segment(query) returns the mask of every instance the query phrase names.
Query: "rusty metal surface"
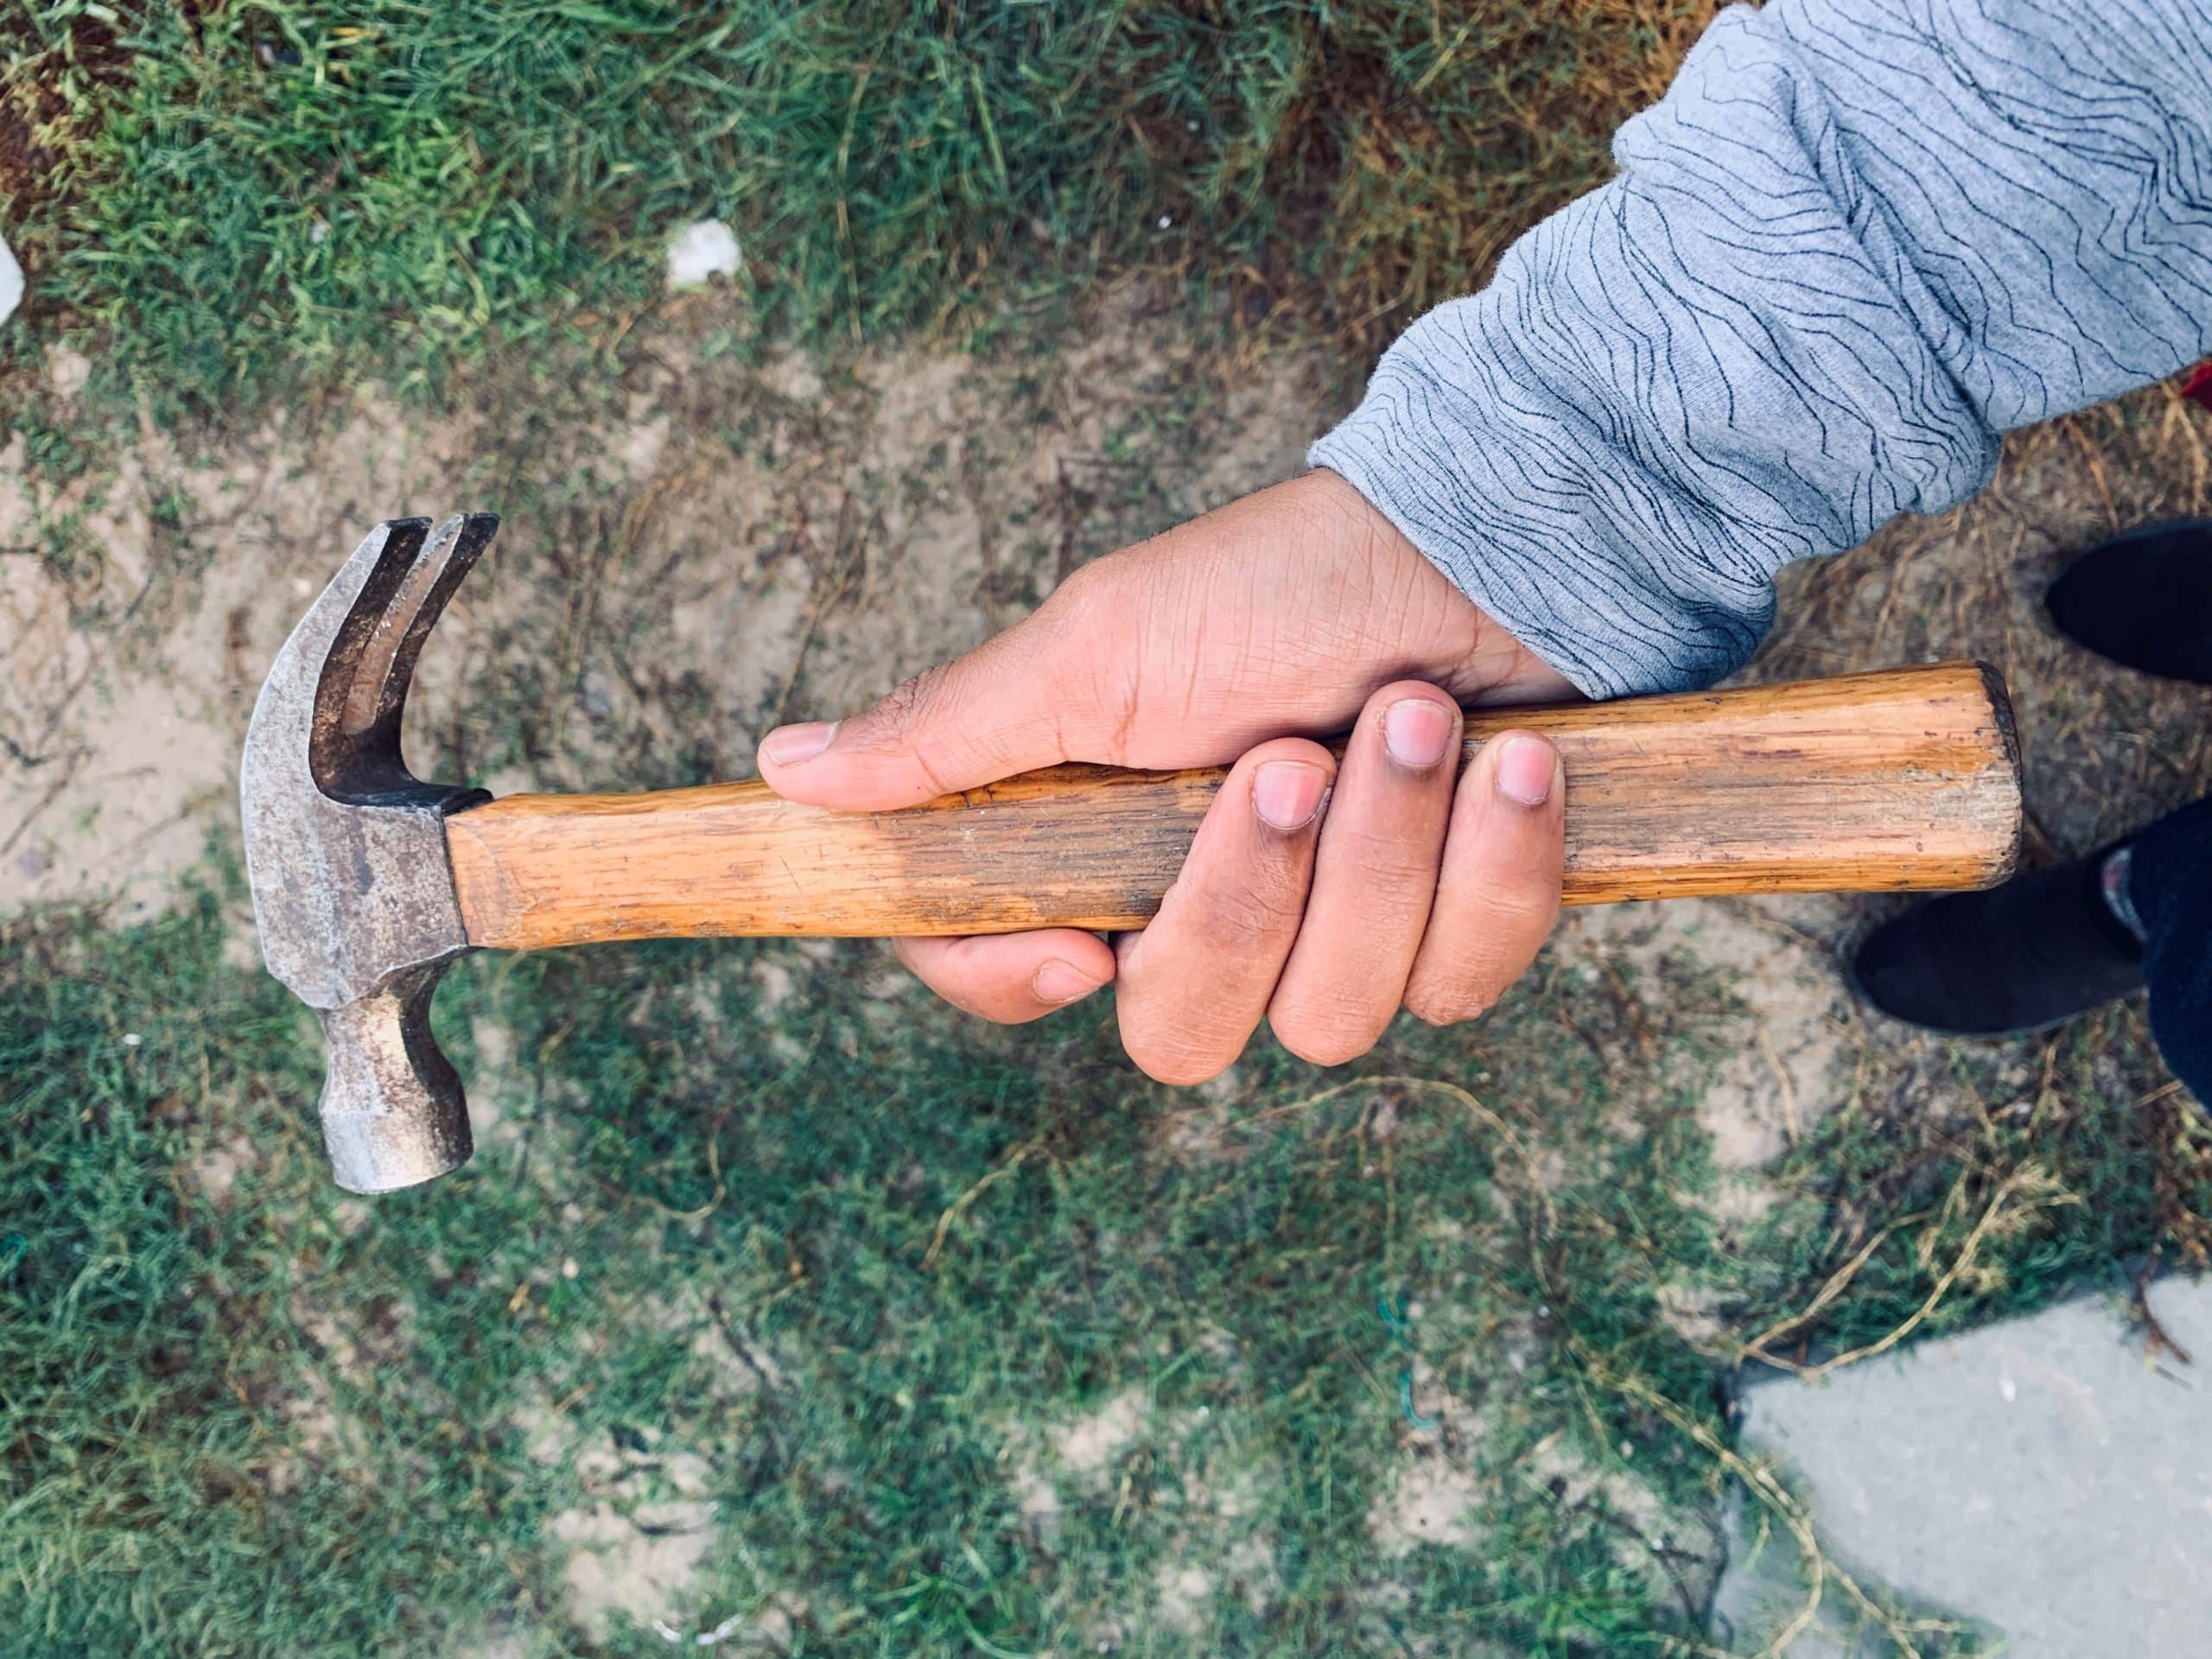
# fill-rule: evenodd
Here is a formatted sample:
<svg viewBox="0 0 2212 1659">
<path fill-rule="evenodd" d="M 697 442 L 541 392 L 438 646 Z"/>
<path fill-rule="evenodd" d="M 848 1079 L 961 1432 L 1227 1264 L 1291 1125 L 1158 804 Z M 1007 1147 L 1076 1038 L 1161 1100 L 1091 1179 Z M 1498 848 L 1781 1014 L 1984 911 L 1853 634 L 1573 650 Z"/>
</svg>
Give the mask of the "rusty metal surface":
<svg viewBox="0 0 2212 1659">
<path fill-rule="evenodd" d="M 327 1141 L 340 1183 L 359 1192 L 386 1191 L 433 1178 L 467 1159 L 468 1140 L 460 1081 L 430 1039 L 427 1013 L 438 972 L 467 948 L 442 826 L 448 813 L 488 798 L 482 791 L 419 782 L 406 770 L 398 743 L 407 690 L 423 640 L 498 525 L 490 515 L 458 515 L 431 531 L 427 520 L 394 520 L 373 530 L 295 630 L 272 665 L 255 708 L 241 766 L 241 804 L 249 876 L 265 961 L 275 976 L 322 1015 L 331 1052 L 321 1105 Z"/>
</svg>

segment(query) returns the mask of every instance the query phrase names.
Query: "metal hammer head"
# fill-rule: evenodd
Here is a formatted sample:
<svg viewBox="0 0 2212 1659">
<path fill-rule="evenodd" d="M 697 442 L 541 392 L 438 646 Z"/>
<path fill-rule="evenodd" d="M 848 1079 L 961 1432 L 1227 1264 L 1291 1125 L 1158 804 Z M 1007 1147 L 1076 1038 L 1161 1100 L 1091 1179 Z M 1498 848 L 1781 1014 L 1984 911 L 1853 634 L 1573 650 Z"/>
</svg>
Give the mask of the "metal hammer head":
<svg viewBox="0 0 2212 1659">
<path fill-rule="evenodd" d="M 320 1014 L 329 1050 L 321 1109 L 326 1143 L 337 1184 L 356 1192 L 385 1192 L 429 1179 L 467 1161 L 473 1147 L 460 1078 L 429 1036 L 429 1000 L 445 965 L 467 948 L 442 821 L 452 811 L 490 798 L 480 791 L 421 783 L 409 774 L 399 749 L 403 713 L 417 655 L 432 626 L 498 526 L 494 516 L 470 513 L 443 522 L 405 518 L 380 524 L 365 539 L 294 631 L 276 659 L 256 704 L 243 757 L 241 789 L 245 849 L 264 954 L 271 973 Z"/>
</svg>

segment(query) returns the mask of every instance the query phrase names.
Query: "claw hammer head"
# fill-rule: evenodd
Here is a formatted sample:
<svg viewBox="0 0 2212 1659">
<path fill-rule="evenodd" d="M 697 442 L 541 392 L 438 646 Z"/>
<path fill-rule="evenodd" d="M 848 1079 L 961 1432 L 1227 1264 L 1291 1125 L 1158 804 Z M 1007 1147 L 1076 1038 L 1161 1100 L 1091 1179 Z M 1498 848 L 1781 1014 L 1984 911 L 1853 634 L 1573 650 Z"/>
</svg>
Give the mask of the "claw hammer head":
<svg viewBox="0 0 2212 1659">
<path fill-rule="evenodd" d="M 385 1192 L 426 1181 L 465 1162 L 473 1149 L 461 1081 L 429 1034 L 429 1000 L 445 965 L 467 948 L 442 821 L 451 812 L 490 798 L 480 791 L 418 782 L 404 766 L 399 740 L 406 696 L 420 649 L 452 594 L 498 528 L 493 515 L 470 513 L 431 527 L 428 519 L 391 520 L 372 531 L 290 635 L 270 669 L 251 721 L 240 774 L 245 849 L 263 950 L 270 972 L 319 1013 L 329 1053 L 320 1113 L 335 1181 L 354 1192 Z"/>
</svg>

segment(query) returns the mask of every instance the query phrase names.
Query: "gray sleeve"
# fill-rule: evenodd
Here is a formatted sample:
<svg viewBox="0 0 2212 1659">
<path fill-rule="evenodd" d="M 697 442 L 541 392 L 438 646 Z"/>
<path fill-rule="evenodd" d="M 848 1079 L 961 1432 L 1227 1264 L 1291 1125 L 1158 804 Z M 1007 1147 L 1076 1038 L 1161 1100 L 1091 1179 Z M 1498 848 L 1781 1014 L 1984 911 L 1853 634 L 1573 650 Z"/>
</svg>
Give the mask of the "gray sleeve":
<svg viewBox="0 0 2212 1659">
<path fill-rule="evenodd" d="M 1773 574 L 1788 561 L 1853 547 L 1897 513 L 1942 512 L 1992 476 L 1999 435 L 2160 378 L 2212 351 L 2212 0 L 1774 0 L 1722 14 L 1696 46 L 1668 96 L 1617 135 L 1618 178 L 1542 223 L 1506 253 L 1489 288 L 1427 314 L 1382 359 L 1362 404 L 1309 455 L 1351 480 L 1468 594 L 1587 693 L 1602 696 L 1705 685 L 1743 664 L 1773 619 Z"/>
</svg>

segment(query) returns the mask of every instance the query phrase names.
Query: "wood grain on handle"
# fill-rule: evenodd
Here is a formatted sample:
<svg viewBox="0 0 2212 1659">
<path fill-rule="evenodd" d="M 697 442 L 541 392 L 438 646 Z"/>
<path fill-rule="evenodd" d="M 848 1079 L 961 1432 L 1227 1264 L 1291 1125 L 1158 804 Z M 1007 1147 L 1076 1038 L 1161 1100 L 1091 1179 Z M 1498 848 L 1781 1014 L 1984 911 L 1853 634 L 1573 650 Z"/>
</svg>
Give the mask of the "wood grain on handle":
<svg viewBox="0 0 2212 1659">
<path fill-rule="evenodd" d="M 1143 926 L 1174 877 L 1223 774 L 1220 769 L 1152 773 L 1062 766 L 893 813 L 849 816 L 785 802 L 757 782 L 624 796 L 510 796 L 448 820 L 455 882 L 470 942 L 480 947 L 524 949 L 656 936 L 979 934 L 1062 925 L 1105 931 Z M 1467 717 L 1468 753 L 1501 729 L 1535 728 L 1559 744 L 1567 772 L 1567 902 L 1575 904 L 1731 893 L 1974 887 L 2001 881 L 2012 869 L 2021 828 L 2018 756 L 2001 680 L 1985 666 L 1963 662 L 1726 691 L 1567 706 L 1477 711 Z"/>
</svg>

